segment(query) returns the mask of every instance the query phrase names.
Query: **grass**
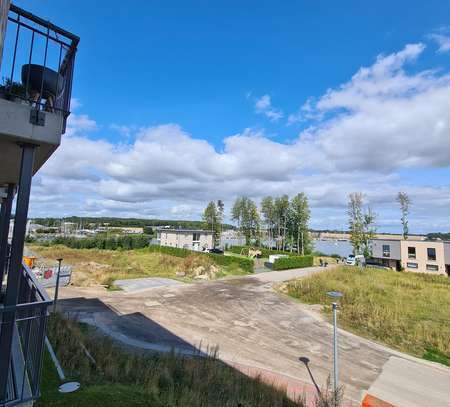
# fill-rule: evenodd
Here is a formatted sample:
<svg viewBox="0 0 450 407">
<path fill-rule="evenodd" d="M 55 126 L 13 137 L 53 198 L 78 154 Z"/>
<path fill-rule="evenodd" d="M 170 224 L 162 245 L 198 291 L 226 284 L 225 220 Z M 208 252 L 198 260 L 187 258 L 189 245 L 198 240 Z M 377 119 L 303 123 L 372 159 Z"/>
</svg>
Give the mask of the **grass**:
<svg viewBox="0 0 450 407">
<path fill-rule="evenodd" d="M 39 256 L 44 264 L 51 264 L 56 263 L 55 259 L 64 258 L 64 263 L 73 266 L 72 283 L 77 286 L 88 286 L 102 284 L 114 290 L 114 281 L 120 279 L 126 279 L 148 277 L 161 277 L 191 280 L 192 274 L 196 267 L 209 267 L 213 265 L 219 270 L 214 274 L 216 278 L 232 275 L 241 275 L 248 274 L 236 264 L 224 265 L 215 265 L 211 259 L 205 256 L 194 255 L 183 258 L 161 253 L 151 252 L 147 249 L 122 250 L 74 249 L 60 245 L 47 247 L 35 245 L 29 245 L 30 249 Z M 176 276 L 177 272 L 185 272 L 186 276 L 182 278 Z"/>
<path fill-rule="evenodd" d="M 255 406 L 286 407 L 300 407 L 304 405 L 300 400 L 294 401 L 288 399 L 285 392 L 264 383 L 258 378 L 250 378 L 218 360 L 213 353 L 207 357 L 189 358 L 177 356 L 173 354 L 143 354 L 131 353 L 118 346 L 106 337 L 98 335 L 95 331 L 57 314 L 50 316 L 48 334 L 68 378 L 81 381 L 81 389 L 76 393 L 61 395 L 57 390 L 59 383 L 53 366 L 47 354 L 45 361 L 42 391 L 42 397 L 36 406 L 41 407 L 103 406 L 114 407 L 118 406 L 187 407 L 207 406 L 216 407 L 251 407 Z M 84 345 L 94 360 L 95 364 L 87 357 L 80 344 Z"/>
<path fill-rule="evenodd" d="M 360 335 L 379 341 L 399 350 L 427 359 L 450 365 L 450 281 L 448 277 L 390 271 L 371 268 L 367 268 L 361 271 L 357 268 L 349 267 L 341 267 L 286 284 L 283 289 L 291 296 L 309 304 L 323 304 L 325 313 L 331 316 L 330 300 L 326 295 L 326 291 L 335 290 L 342 291 L 345 296 L 340 300 L 339 322 L 341 326 Z"/>
</svg>

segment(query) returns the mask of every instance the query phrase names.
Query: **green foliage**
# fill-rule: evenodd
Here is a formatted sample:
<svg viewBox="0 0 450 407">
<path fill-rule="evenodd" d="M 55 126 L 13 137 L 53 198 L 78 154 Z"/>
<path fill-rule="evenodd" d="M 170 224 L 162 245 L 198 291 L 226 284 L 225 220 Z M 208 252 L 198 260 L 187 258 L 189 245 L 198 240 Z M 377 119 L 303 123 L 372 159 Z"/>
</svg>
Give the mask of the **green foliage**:
<svg viewBox="0 0 450 407">
<path fill-rule="evenodd" d="M 273 265 L 273 270 L 283 270 L 287 269 L 300 268 L 309 267 L 313 266 L 314 261 L 314 257 L 310 255 L 306 256 L 294 256 L 284 257 L 276 259 Z"/>
<path fill-rule="evenodd" d="M 348 208 L 349 224 L 350 240 L 352 244 L 354 254 L 363 254 L 366 258 L 371 256 L 370 241 L 375 235 L 375 229 L 374 225 L 376 216 L 369 206 L 366 210 L 363 207 L 363 199 L 364 197 L 362 193 L 351 193 L 349 196 Z"/>
<path fill-rule="evenodd" d="M 237 222 L 240 231 L 245 237 L 247 245 L 254 239 L 259 240 L 260 224 L 260 219 L 257 206 L 254 201 L 246 197 L 238 197 L 235 202 L 232 208 L 231 217 L 233 221 Z"/>
<path fill-rule="evenodd" d="M 450 281 L 447 277 L 414 273 L 401 273 L 389 270 L 382 270 L 368 267 L 362 270 L 352 267 L 341 267 L 327 270 L 303 279 L 290 282 L 285 286 L 288 294 L 305 302 L 313 304 L 323 304 L 325 313 L 331 316 L 330 298 L 326 296 L 327 291 L 340 291 L 344 294 L 340 302 L 339 320 L 343 327 L 363 336 L 377 340 L 402 351 L 444 363 L 443 360 L 450 360 Z"/>
<path fill-rule="evenodd" d="M 291 401 L 284 392 L 264 383 L 258 378 L 249 377 L 217 359 L 215 350 L 207 350 L 202 357 L 184 357 L 173 353 L 147 353 L 129 352 L 105 336 L 101 336 L 89 328 L 67 319 L 58 314 L 52 314 L 49 318 L 48 335 L 68 379 L 81 381 L 80 391 L 68 394 L 59 393 L 56 373 L 48 357 L 45 358 L 42 396 L 36 406 L 41 407 L 109 406 L 188 407 L 206 406 L 211 407 L 234 407 L 238 406 L 253 407 L 300 407 L 304 405 L 301 401 Z M 87 349 L 95 363 L 88 357 L 83 349 Z"/>
<path fill-rule="evenodd" d="M 201 229 L 205 224 L 201 221 L 179 220 L 149 219 L 131 218 L 99 217 L 83 217 L 71 216 L 64 218 L 64 221 L 82 225 L 85 228 L 89 228 L 89 229 L 108 224 L 109 227 L 142 227 L 169 226 L 172 228 Z M 32 222 L 48 227 L 59 227 L 61 223 L 62 219 L 58 218 L 34 218 Z M 228 224 L 224 224 L 223 229 L 231 229 L 234 227 Z"/>
<path fill-rule="evenodd" d="M 276 254 L 285 254 L 289 256 L 297 256 L 296 252 L 285 251 L 281 250 L 275 250 L 261 247 L 245 246 L 230 246 L 227 250 L 235 254 L 241 254 L 247 256 L 249 252 L 249 248 L 252 247 L 256 249 L 261 251 L 263 259 L 264 258 L 268 258 L 270 254 L 271 255 Z"/>
<path fill-rule="evenodd" d="M 98 236 L 91 238 L 58 237 L 55 238 L 50 241 L 46 241 L 41 243 L 43 246 L 62 245 L 75 249 L 90 249 L 111 250 L 115 250 L 119 249 L 128 250 L 143 248 L 149 246 L 149 236 L 143 235 L 131 236 L 133 235 L 125 235 L 121 236 L 107 238 Z"/>
<path fill-rule="evenodd" d="M 220 242 L 221 220 L 221 214 L 215 202 L 211 200 L 208 204 L 204 211 L 202 216 L 206 230 L 214 232 L 213 238 L 214 242 L 214 247 L 216 247 L 219 240 Z"/>
<path fill-rule="evenodd" d="M 174 256 L 183 258 L 187 257 L 191 255 L 207 256 L 213 260 L 216 264 L 224 266 L 228 266 L 237 265 L 247 273 L 253 273 L 254 265 L 254 261 L 251 259 L 241 258 L 230 256 L 226 256 L 218 254 L 212 253 L 194 252 L 190 250 L 181 248 L 172 247 L 155 245 L 148 246 L 149 251 L 162 253 Z"/>
</svg>

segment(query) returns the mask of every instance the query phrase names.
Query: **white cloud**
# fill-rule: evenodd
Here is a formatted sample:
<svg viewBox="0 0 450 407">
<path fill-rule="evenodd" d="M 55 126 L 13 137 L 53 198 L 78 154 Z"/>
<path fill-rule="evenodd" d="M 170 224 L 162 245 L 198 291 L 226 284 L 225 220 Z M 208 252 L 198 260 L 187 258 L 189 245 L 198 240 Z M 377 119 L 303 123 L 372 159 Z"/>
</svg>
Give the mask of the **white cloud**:
<svg viewBox="0 0 450 407">
<path fill-rule="evenodd" d="M 443 27 L 437 32 L 428 35 L 428 38 L 436 42 L 438 46 L 438 48 L 437 52 L 441 53 L 445 53 L 450 51 L 450 34 L 449 36 L 450 27 Z"/>
<path fill-rule="evenodd" d="M 315 99 L 309 99 L 300 107 L 301 119 L 310 124 L 292 143 L 282 143 L 266 136 L 265 132 L 248 129 L 224 139 L 220 150 L 204 139 L 197 139 L 174 123 L 139 129 L 128 144 L 116 144 L 110 141 L 89 139 L 88 132 L 100 129 L 95 121 L 85 115 L 71 115 L 67 133 L 60 147 L 36 177 L 33 189 L 32 209 L 34 214 L 114 214 L 119 216 L 198 217 L 207 200 L 223 199 L 229 208 L 232 200 L 238 195 L 246 195 L 257 199 L 269 194 L 294 194 L 302 190 L 309 196 L 313 210 L 313 225 L 341 225 L 346 222 L 345 207 L 348 192 L 363 191 L 376 210 L 382 213 L 380 224 L 390 223 L 398 216 L 394 198 L 397 191 L 403 190 L 411 194 L 418 227 L 426 228 L 428 224 L 440 228 L 450 227 L 447 211 L 450 200 L 450 185 L 445 182 L 414 183 L 399 174 L 402 169 L 426 172 L 438 168 L 450 168 L 450 79 L 448 74 L 431 71 L 408 73 L 408 65 L 418 59 L 426 46 L 420 43 L 407 45 L 404 49 L 392 54 L 378 56 L 372 66 L 360 68 L 349 81 Z M 269 96 L 264 94 L 255 107 L 262 114 L 274 110 Z"/>
<path fill-rule="evenodd" d="M 270 121 L 276 122 L 284 116 L 282 111 L 272 106 L 271 98 L 267 93 L 255 101 L 255 112 L 259 114 L 263 114 L 268 117 Z"/>
</svg>

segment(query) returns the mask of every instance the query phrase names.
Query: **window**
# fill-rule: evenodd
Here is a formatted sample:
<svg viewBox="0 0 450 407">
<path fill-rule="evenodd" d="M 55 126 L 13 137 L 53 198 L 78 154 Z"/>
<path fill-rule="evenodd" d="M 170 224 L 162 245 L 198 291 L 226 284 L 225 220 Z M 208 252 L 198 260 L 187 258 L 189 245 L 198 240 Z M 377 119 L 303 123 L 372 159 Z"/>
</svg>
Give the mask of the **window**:
<svg viewBox="0 0 450 407">
<path fill-rule="evenodd" d="M 408 258 L 411 259 L 416 259 L 416 248 L 414 247 L 408 247 Z"/>
<path fill-rule="evenodd" d="M 407 268 L 413 269 L 417 269 L 418 268 L 418 264 L 416 263 L 408 262 L 407 264 Z"/>
<path fill-rule="evenodd" d="M 390 257 L 390 245 L 382 245 L 383 258 L 384 257 Z"/>
<path fill-rule="evenodd" d="M 196 242 L 196 241 L 200 241 L 200 233 L 193 233 L 193 241 Z"/>
<path fill-rule="evenodd" d="M 436 259 L 436 249 L 434 248 L 427 248 L 427 250 L 428 260 L 435 261 Z"/>
<path fill-rule="evenodd" d="M 431 271 L 439 271 L 439 266 L 437 265 L 431 264 L 427 264 L 426 266 L 426 270 Z"/>
</svg>

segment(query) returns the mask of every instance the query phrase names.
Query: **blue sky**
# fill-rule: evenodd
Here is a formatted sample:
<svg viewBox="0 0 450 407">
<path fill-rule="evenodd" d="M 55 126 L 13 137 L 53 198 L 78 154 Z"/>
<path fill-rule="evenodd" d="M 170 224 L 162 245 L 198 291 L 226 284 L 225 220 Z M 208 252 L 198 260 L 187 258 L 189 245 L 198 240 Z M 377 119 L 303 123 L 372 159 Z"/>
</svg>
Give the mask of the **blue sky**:
<svg viewBox="0 0 450 407">
<path fill-rule="evenodd" d="M 411 221 L 412 231 L 450 230 L 450 225 L 445 206 L 450 200 L 449 161 L 430 151 L 441 143 L 450 128 L 444 105 L 431 114 L 425 108 L 442 100 L 436 89 L 447 91 L 450 53 L 446 47 L 449 30 L 450 3 L 446 1 L 380 1 L 376 2 L 290 1 L 159 1 L 77 1 L 17 1 L 17 4 L 79 35 L 80 39 L 73 93 L 77 101 L 67 143 L 36 181 L 36 194 L 55 197 L 56 168 L 79 147 L 78 154 L 88 158 L 83 149 L 103 148 L 110 167 L 98 167 L 98 155 L 91 163 L 87 158 L 73 164 L 73 171 L 64 171 L 68 184 L 74 188 L 65 195 L 78 204 L 52 205 L 35 202 L 31 208 L 35 214 L 68 215 L 67 211 L 80 213 L 197 218 L 207 199 L 223 199 L 229 203 L 239 194 L 247 194 L 258 200 L 267 193 L 294 193 L 303 189 L 311 195 L 314 227 L 341 227 L 345 220 L 346 193 L 361 189 L 377 213 L 380 230 L 397 230 L 399 215 L 392 197 L 401 189 L 411 193 L 417 222 Z M 404 113 L 418 108 L 415 117 L 420 123 L 439 124 L 430 146 L 404 155 L 411 139 L 415 145 L 430 136 L 426 128 L 411 137 Z M 368 78 L 352 79 L 362 67 L 374 67 L 378 57 L 389 66 L 380 74 L 374 69 Z M 197 161 L 197 167 L 185 171 L 165 168 L 176 160 Z M 163 163 L 148 167 L 139 152 L 152 157 L 156 148 Z M 379 127 L 380 143 L 386 136 L 388 154 L 374 149 Z M 202 160 L 203 154 L 213 155 L 223 168 Z M 130 170 L 139 171 L 142 176 L 125 181 Z M 395 118 L 381 112 L 381 108 L 399 112 Z M 393 122 L 399 129 L 390 135 L 387 130 Z M 178 153 L 166 140 L 184 147 Z M 405 84 L 401 89 L 390 88 L 393 82 Z M 345 162 L 345 147 L 350 152 L 349 163 Z M 367 91 L 368 86 L 379 86 L 377 92 Z M 358 127 L 361 135 L 350 138 Z M 399 152 L 398 164 L 394 151 L 397 147 Z M 368 126 L 368 136 L 360 122 Z"/>
</svg>

